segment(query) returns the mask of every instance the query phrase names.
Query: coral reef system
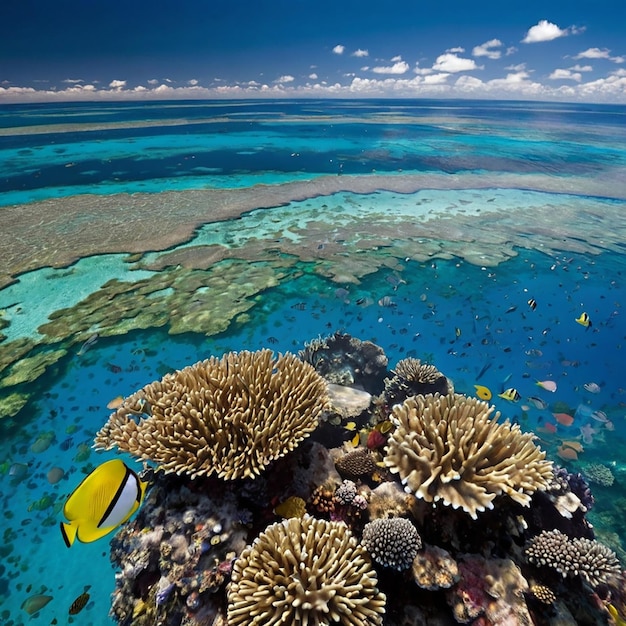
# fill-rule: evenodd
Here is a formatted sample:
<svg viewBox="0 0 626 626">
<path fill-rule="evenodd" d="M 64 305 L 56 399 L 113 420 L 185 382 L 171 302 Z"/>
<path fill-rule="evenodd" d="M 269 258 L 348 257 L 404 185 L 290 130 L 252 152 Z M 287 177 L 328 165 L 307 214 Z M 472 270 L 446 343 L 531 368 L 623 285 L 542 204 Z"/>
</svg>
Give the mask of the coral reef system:
<svg viewBox="0 0 626 626">
<path fill-rule="evenodd" d="M 471 624 L 478 626 L 612 624 L 626 614 L 625 573 L 617 555 L 597 538 L 586 516 L 594 501 L 585 477 L 552 465 L 532 434 L 501 418 L 487 402 L 453 392 L 453 383 L 432 365 L 409 359 L 390 370 L 383 350 L 372 343 L 338 333 L 308 343 L 298 356 L 268 351 L 227 353 L 172 373 L 127 397 L 96 436 L 96 446 L 124 450 L 143 460 L 151 484 L 142 508 L 111 540 L 111 558 L 117 570 L 111 615 L 122 626 L 203 626 L 295 624 L 306 626 L 403 626 Z M 591 467 L 593 477 L 606 473 Z"/>
</svg>

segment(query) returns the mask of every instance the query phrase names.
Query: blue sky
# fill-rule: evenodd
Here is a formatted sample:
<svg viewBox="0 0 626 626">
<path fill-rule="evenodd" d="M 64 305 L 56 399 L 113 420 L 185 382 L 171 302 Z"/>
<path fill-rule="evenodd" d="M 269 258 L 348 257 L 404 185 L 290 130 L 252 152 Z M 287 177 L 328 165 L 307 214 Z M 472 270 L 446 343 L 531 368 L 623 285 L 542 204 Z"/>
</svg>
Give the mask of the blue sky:
<svg viewBox="0 0 626 626">
<path fill-rule="evenodd" d="M 527 99 L 626 103 L 626 0 L 444 0 L 440 2 L 417 0 L 151 0 L 4 0 L 0 5 L 0 103 L 17 101 L 106 100 L 236 97 L 442 97 Z"/>
</svg>

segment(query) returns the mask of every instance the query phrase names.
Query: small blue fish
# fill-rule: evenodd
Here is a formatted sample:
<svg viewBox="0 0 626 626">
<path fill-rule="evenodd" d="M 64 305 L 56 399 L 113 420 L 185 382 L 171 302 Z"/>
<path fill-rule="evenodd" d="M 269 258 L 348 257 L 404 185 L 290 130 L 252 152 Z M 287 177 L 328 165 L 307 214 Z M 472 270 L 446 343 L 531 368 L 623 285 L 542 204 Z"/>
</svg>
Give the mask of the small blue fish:
<svg viewBox="0 0 626 626">
<path fill-rule="evenodd" d="M 73 437 L 69 437 L 63 441 L 59 446 L 62 451 L 66 451 L 70 449 L 73 446 L 74 442 Z"/>
</svg>

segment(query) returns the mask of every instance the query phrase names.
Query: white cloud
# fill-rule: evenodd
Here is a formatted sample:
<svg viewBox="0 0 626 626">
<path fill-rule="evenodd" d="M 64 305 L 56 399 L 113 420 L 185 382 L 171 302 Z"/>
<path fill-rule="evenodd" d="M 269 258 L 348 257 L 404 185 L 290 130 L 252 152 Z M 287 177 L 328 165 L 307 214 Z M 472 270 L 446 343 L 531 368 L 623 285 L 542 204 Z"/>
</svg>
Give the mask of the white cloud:
<svg viewBox="0 0 626 626">
<path fill-rule="evenodd" d="M 537 24 L 531 27 L 522 41 L 522 43 L 532 43 L 550 41 L 569 34 L 569 29 L 560 29 L 557 25 L 546 20 L 540 20 Z"/>
<path fill-rule="evenodd" d="M 434 70 L 443 72 L 454 73 L 465 71 L 469 71 L 478 69 L 482 69 L 482 67 L 477 66 L 474 60 L 460 57 L 453 53 L 446 53 L 439 56 L 433 66 Z"/>
<path fill-rule="evenodd" d="M 294 76 L 288 75 L 283 75 L 274 81 L 274 83 L 281 84 L 294 82 L 295 80 Z"/>
<path fill-rule="evenodd" d="M 465 51 L 466 50 L 462 47 L 454 47 L 446 50 L 447 53 L 451 53 L 455 54 L 458 53 L 464 53 Z"/>
<path fill-rule="evenodd" d="M 372 72 L 379 74 L 387 74 L 400 75 L 406 73 L 409 69 L 409 65 L 404 61 L 399 61 L 390 66 L 377 66 L 372 68 Z"/>
<path fill-rule="evenodd" d="M 515 46 L 511 46 L 506 48 L 505 56 L 509 56 L 517 52 L 518 50 Z"/>
<path fill-rule="evenodd" d="M 450 75 L 449 73 L 441 72 L 442 73 L 428 75 L 424 77 L 423 81 L 425 85 L 435 85 L 446 84 L 447 80 Z"/>
<path fill-rule="evenodd" d="M 199 81 L 196 79 L 191 79 L 187 81 L 187 84 L 191 86 L 195 86 L 199 84 Z"/>
<path fill-rule="evenodd" d="M 499 59 L 501 56 L 501 51 L 496 48 L 500 48 L 503 44 L 499 39 L 492 39 L 480 45 L 474 47 L 472 51 L 472 55 L 476 57 L 480 57 L 484 56 L 490 59 Z"/>
<path fill-rule="evenodd" d="M 593 70 L 592 66 L 590 65 L 586 65 L 582 66 L 578 64 L 575 65 L 569 68 L 570 70 L 580 72 L 589 72 Z"/>
<path fill-rule="evenodd" d="M 526 63 L 519 63 L 521 64 L 510 65 L 505 67 L 504 69 L 511 72 L 516 72 L 525 71 L 526 69 Z"/>
<path fill-rule="evenodd" d="M 157 85 L 159 84 L 159 80 L 157 79 L 151 79 L 146 82 L 150 85 Z"/>
<path fill-rule="evenodd" d="M 399 55 L 397 55 L 391 58 L 391 62 L 397 62 L 402 61 L 402 57 Z"/>
<path fill-rule="evenodd" d="M 85 81 L 82 79 L 71 79 L 67 78 L 69 79 L 65 79 L 61 82 L 68 84 L 77 84 L 82 83 Z"/>
<path fill-rule="evenodd" d="M 318 75 L 316 73 L 312 73 L 307 77 L 311 80 L 316 80 L 318 79 Z"/>
<path fill-rule="evenodd" d="M 582 74 L 579 72 L 573 72 L 569 69 L 555 69 L 549 76 L 550 79 L 555 80 L 573 80 L 577 82 L 580 82 L 582 78 Z"/>
<path fill-rule="evenodd" d="M 596 47 L 592 47 L 572 57 L 576 60 L 584 58 L 591 59 L 606 59 L 619 64 L 626 62 L 626 57 L 622 56 L 610 56 L 610 50 L 605 48 L 601 49 Z"/>
<path fill-rule="evenodd" d="M 345 50 L 345 46 L 340 44 L 339 44 L 335 46 L 334 47 L 332 50 L 333 53 L 338 55 L 342 55 L 343 54 Z"/>
<path fill-rule="evenodd" d="M 109 83 L 109 87 L 112 89 L 116 89 L 120 90 L 124 88 L 126 86 L 127 82 L 128 81 L 122 80 L 113 80 Z"/>
<path fill-rule="evenodd" d="M 360 58 L 369 56 L 369 54 L 368 50 L 360 49 L 358 49 L 352 53 L 351 56 Z"/>
</svg>

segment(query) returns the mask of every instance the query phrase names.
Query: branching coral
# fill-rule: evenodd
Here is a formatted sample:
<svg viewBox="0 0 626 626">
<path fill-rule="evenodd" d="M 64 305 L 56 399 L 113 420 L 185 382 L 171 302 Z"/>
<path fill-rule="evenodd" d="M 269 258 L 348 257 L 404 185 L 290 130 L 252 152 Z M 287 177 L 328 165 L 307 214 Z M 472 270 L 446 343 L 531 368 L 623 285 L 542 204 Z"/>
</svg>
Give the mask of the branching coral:
<svg viewBox="0 0 626 626">
<path fill-rule="evenodd" d="M 335 624 L 358 626 L 370 626 L 381 624 L 385 608 L 385 595 L 377 589 L 377 577 L 366 551 L 359 545 L 344 524 L 316 519 L 308 516 L 302 519 L 294 518 L 270 525 L 242 553 L 233 566 L 232 577 L 228 590 L 228 622 L 229 626 L 254 625 L 297 624 L 301 626 L 317 626 Z"/>
<path fill-rule="evenodd" d="M 584 538 L 571 539 L 566 535 L 555 529 L 550 531 L 543 531 L 528 542 L 525 551 L 528 560 L 533 564 L 552 568 L 564 577 L 579 575 L 592 587 L 596 587 L 602 584 L 608 584 L 620 574 L 621 570 L 619 562 L 614 552 L 600 542 Z"/>
<path fill-rule="evenodd" d="M 546 489 L 552 477 L 552 463 L 545 460 L 545 453 L 534 444 L 532 434 L 522 432 L 519 427 L 508 422 L 498 423 L 499 411 L 491 420 L 490 415 L 493 409 L 485 402 L 458 394 L 444 396 L 428 394 L 409 398 L 393 409 L 392 420 L 396 427 L 389 440 L 384 462 L 393 473 L 398 473 L 406 489 L 428 502 L 441 502 L 445 505 L 464 509 L 473 519 L 480 512 L 493 507 L 494 497 L 503 494 L 526 507 L 533 492 Z"/>
<path fill-rule="evenodd" d="M 165 472 L 185 473 L 194 476 L 215 474 L 226 479 L 257 476 L 272 461 L 292 450 L 317 427 L 319 416 L 328 406 L 326 383 L 310 366 L 289 353 L 274 358 L 272 351 L 263 350 L 256 352 L 228 353 L 220 359 L 213 357 L 165 376 L 161 381 L 153 382 L 127 398 L 95 437 L 96 448 L 110 449 L 115 446 L 143 459 L 157 462 Z"/>
</svg>

